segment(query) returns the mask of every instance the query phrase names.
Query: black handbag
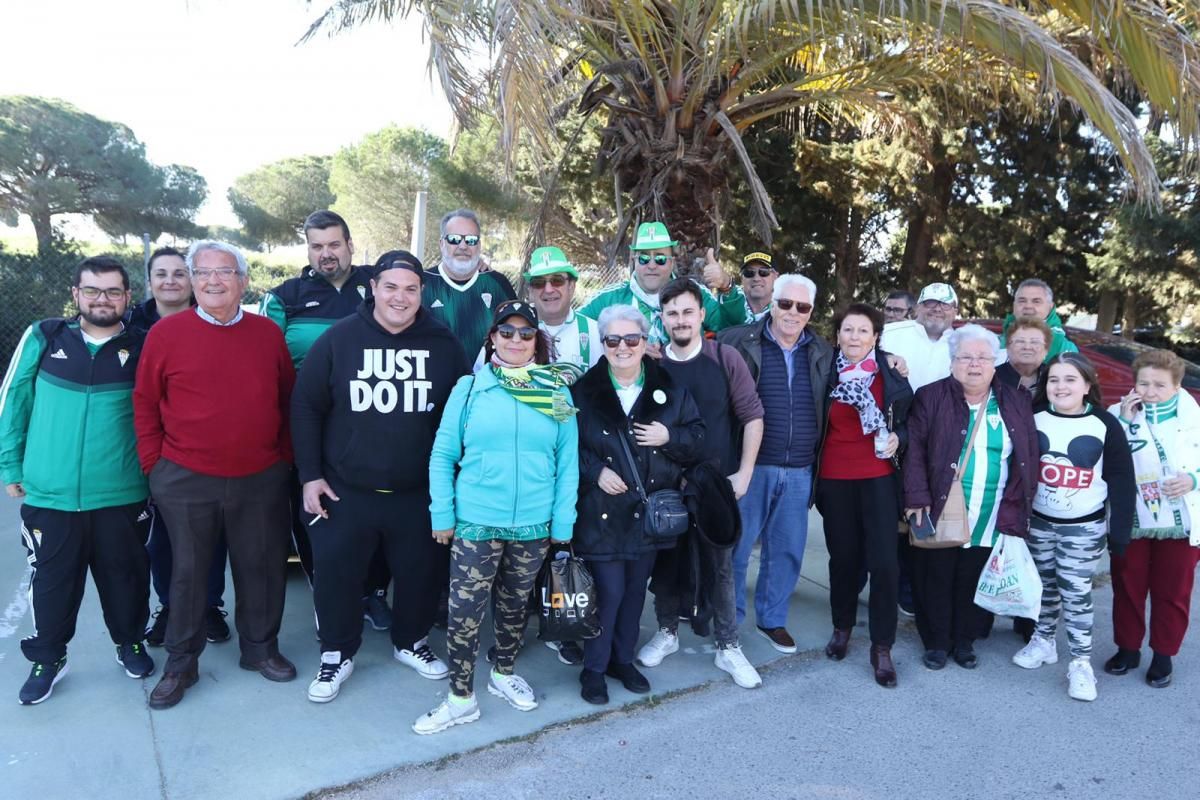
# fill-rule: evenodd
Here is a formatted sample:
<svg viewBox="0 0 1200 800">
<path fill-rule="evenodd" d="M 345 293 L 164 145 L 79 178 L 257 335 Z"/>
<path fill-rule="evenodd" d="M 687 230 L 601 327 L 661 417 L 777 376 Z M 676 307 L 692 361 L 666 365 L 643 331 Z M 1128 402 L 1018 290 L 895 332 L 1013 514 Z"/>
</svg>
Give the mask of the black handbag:
<svg viewBox="0 0 1200 800">
<path fill-rule="evenodd" d="M 630 466 L 635 483 L 644 505 L 643 520 L 643 531 L 646 536 L 655 539 L 667 539 L 676 538 L 686 533 L 690 523 L 689 515 L 684 501 L 682 492 L 676 489 L 662 489 L 647 495 L 641 480 L 639 470 L 623 431 L 618 431 L 618 437 Z"/>
</svg>

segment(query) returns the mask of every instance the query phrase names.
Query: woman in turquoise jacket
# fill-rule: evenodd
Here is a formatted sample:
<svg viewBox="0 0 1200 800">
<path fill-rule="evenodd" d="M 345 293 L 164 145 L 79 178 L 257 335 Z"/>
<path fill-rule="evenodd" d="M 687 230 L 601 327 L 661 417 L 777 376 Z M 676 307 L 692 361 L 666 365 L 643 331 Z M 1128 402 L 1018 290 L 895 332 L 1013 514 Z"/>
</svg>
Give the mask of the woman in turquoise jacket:
<svg viewBox="0 0 1200 800">
<path fill-rule="evenodd" d="M 568 387 L 580 373 L 573 364 L 549 364 L 549 342 L 538 329 L 536 310 L 524 301 L 507 301 L 498 306 L 485 346 L 486 365 L 474 376 L 461 378 L 448 400 L 429 460 L 433 538 L 452 545 L 447 641 L 451 686 L 446 700 L 413 723 L 415 733 L 429 734 L 478 719 L 480 711 L 472 689 L 482 621 L 494 584 L 496 657 L 487 690 L 523 712 L 537 708 L 534 692 L 512 669 L 522 638 L 529 596 L 551 542 L 568 543 L 575 522 L 579 472 L 577 425 Z"/>
</svg>

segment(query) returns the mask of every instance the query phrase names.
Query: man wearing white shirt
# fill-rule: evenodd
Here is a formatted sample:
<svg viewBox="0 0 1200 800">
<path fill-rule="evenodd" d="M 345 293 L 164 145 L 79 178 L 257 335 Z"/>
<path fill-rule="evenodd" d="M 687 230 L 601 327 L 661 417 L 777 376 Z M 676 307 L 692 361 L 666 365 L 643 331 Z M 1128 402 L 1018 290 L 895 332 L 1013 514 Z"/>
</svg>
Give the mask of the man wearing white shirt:
<svg viewBox="0 0 1200 800">
<path fill-rule="evenodd" d="M 933 283 L 924 287 L 920 293 L 915 310 L 916 319 L 889 323 L 884 326 L 881 345 L 887 352 L 903 357 L 909 369 L 908 380 L 914 391 L 950 375 L 950 356 L 948 348 L 948 336 L 957 313 L 958 298 L 953 287 L 945 283 Z"/>
<path fill-rule="evenodd" d="M 529 271 L 524 275 L 529 288 L 529 298 L 537 310 L 540 326 L 552 339 L 555 362 L 571 362 L 586 370 L 597 363 L 603 351 L 596 321 L 581 314 L 572 307 L 578 276 L 577 270 L 567 259 L 562 250 L 556 247 L 539 247 L 532 253 Z"/>
</svg>

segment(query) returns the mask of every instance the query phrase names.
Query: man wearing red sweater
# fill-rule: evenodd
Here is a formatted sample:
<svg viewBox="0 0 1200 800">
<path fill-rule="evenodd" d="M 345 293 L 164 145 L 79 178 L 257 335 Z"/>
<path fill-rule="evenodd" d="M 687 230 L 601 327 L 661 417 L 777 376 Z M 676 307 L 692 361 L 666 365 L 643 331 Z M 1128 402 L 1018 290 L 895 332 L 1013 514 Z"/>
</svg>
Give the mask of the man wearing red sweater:
<svg viewBox="0 0 1200 800">
<path fill-rule="evenodd" d="M 165 646 L 169 655 L 162 678 L 150 696 L 150 708 L 173 707 L 198 679 L 197 660 L 205 645 L 206 578 L 216 542 L 225 531 L 236 594 L 235 620 L 241 649 L 240 665 L 276 682 L 294 679 L 295 667 L 279 653 L 277 639 L 284 603 L 289 520 L 288 479 L 291 456 L 287 414 L 295 373 L 281 331 L 267 318 L 244 314 L 239 303 L 247 284 L 246 260 L 236 248 L 219 242 L 200 241 L 191 246 L 186 258 L 197 306 L 157 323 L 146 339 L 134 389 L 135 425 L 141 466 L 149 477 L 151 492 L 168 526 L 174 562 Z"/>
</svg>

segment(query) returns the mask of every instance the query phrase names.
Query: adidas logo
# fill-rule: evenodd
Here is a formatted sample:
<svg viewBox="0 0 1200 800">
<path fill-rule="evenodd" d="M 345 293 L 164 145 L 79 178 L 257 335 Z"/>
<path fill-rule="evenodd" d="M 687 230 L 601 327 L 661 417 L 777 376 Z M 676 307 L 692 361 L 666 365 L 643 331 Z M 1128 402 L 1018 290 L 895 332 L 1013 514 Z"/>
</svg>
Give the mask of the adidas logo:
<svg viewBox="0 0 1200 800">
<path fill-rule="evenodd" d="M 67 359 L 68 357 L 61 347 L 49 357 L 56 359 Z"/>
<path fill-rule="evenodd" d="M 310 301 L 305 304 L 305 308 L 310 308 L 319 306 L 321 302 L 313 300 L 315 301 Z"/>
<path fill-rule="evenodd" d="M 435 299 L 433 303 L 431 304 L 431 308 L 441 308 L 445 306 L 440 299 Z"/>
</svg>

